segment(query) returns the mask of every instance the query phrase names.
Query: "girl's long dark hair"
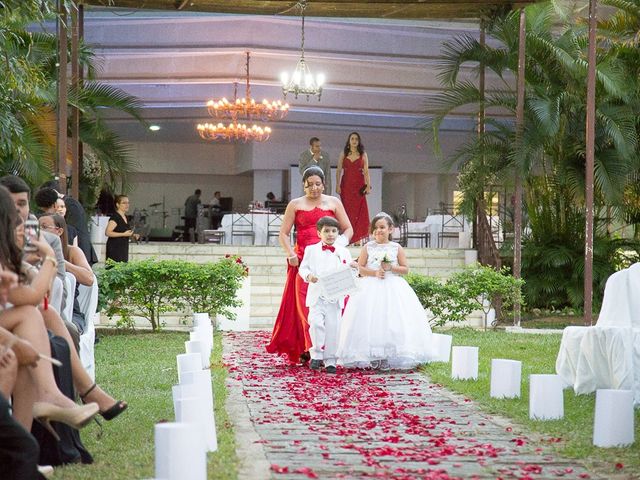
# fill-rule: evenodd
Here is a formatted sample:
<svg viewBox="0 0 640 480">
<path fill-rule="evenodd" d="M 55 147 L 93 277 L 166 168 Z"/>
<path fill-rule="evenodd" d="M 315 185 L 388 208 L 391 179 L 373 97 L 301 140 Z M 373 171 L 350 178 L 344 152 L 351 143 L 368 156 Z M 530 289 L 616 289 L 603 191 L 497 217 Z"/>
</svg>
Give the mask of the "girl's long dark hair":
<svg viewBox="0 0 640 480">
<path fill-rule="evenodd" d="M 13 200 L 9 192 L 4 186 L 0 186 L 0 265 L 5 268 L 17 274 L 20 274 L 21 266 L 22 253 L 16 242 L 15 230 L 18 225 L 19 217 Z"/>
<path fill-rule="evenodd" d="M 348 135 L 347 140 L 343 151 L 346 158 L 349 155 L 350 151 L 350 139 L 352 135 L 356 135 L 358 139 L 358 145 L 357 149 L 360 155 L 364 155 L 365 149 L 360 136 L 358 132 L 352 132 Z"/>
<path fill-rule="evenodd" d="M 62 235 L 60 236 L 62 247 L 63 252 L 63 256 L 66 261 L 70 261 L 70 249 L 68 239 L 68 229 L 67 224 L 64 217 L 60 215 L 51 213 L 48 213 L 41 216 L 47 216 L 52 218 L 56 227 L 62 230 Z"/>
</svg>

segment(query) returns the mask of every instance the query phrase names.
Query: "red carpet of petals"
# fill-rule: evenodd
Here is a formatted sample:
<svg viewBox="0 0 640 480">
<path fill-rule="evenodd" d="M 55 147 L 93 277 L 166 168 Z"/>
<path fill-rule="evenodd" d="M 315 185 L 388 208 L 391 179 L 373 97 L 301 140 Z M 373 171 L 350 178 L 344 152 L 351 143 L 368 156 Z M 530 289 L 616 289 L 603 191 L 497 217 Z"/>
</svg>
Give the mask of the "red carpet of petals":
<svg viewBox="0 0 640 480">
<path fill-rule="evenodd" d="M 338 369 L 338 375 L 315 372 L 305 367 L 289 365 L 286 359 L 267 354 L 263 349 L 269 338 L 268 331 L 226 334 L 225 360 L 230 377 L 241 382 L 254 426 L 271 467 L 271 477 L 281 480 L 299 478 L 355 479 L 362 478 L 406 480 L 415 479 L 503 478 L 508 479 L 571 478 L 595 478 L 582 468 L 549 455 L 547 446 L 554 438 L 535 446 L 525 437 L 483 415 L 468 401 L 457 401 L 439 386 L 429 384 L 424 376 L 416 372 L 385 372 Z"/>
</svg>

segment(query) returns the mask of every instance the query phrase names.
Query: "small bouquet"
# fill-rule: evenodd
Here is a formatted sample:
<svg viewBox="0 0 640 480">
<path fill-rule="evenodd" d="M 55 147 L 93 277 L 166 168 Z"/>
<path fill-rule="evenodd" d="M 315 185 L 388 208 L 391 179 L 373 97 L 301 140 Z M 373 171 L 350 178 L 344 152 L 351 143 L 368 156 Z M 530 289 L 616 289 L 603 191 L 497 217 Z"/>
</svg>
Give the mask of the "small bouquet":
<svg viewBox="0 0 640 480">
<path fill-rule="evenodd" d="M 381 264 L 384 263 L 390 264 L 391 263 L 391 259 L 388 256 L 386 252 L 381 256 L 379 254 L 376 258 L 376 260 L 380 262 Z"/>
</svg>

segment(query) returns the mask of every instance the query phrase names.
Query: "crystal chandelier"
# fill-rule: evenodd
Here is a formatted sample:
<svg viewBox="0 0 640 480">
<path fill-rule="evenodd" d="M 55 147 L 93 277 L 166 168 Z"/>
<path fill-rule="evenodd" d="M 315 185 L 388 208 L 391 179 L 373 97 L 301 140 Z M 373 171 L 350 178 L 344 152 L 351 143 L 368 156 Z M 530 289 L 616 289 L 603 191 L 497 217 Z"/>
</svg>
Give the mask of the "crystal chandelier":
<svg viewBox="0 0 640 480">
<path fill-rule="evenodd" d="M 301 11 L 302 22 L 301 39 L 301 57 L 297 64 L 293 73 L 291 76 L 285 72 L 281 74 L 281 79 L 283 87 L 283 93 L 286 99 L 287 93 L 293 93 L 296 99 L 299 94 L 307 95 L 307 101 L 311 95 L 317 95 L 319 101 L 321 96 L 325 79 L 323 74 L 319 74 L 314 78 L 304 58 L 304 29 L 305 21 L 304 12 L 307 6 L 307 0 L 300 0 L 297 4 Z"/>
<path fill-rule="evenodd" d="M 211 123 L 198 124 L 197 129 L 200 137 L 206 140 L 220 140 L 235 141 L 239 140 L 244 142 L 251 141 L 256 141 L 260 142 L 268 139 L 272 131 L 270 127 L 262 127 L 254 124 L 250 127 L 245 124 L 234 121 L 225 125 L 222 123 L 215 124 Z"/>
<path fill-rule="evenodd" d="M 206 123 L 197 125 L 197 130 L 201 138 L 207 140 L 246 141 L 264 141 L 268 139 L 272 131 L 270 127 L 264 127 L 254 124 L 250 126 L 239 121 L 258 119 L 263 120 L 276 120 L 284 118 L 288 113 L 289 105 L 278 100 L 270 102 L 265 99 L 259 104 L 251 97 L 249 67 L 250 53 L 246 51 L 246 89 L 244 98 L 237 98 L 237 83 L 234 83 L 234 98 L 231 102 L 224 98 L 218 101 L 210 100 L 207 104 L 208 113 L 213 117 L 231 119 L 229 124 L 217 123 Z"/>
<path fill-rule="evenodd" d="M 278 120 L 284 118 L 287 114 L 289 110 L 289 105 L 279 100 L 270 102 L 264 98 L 260 104 L 251 98 L 250 81 L 250 72 L 249 68 L 250 60 L 250 52 L 246 52 L 246 83 L 245 98 L 237 98 L 237 83 L 235 84 L 233 101 L 229 102 L 225 97 L 218 101 L 210 100 L 207 103 L 208 112 L 212 116 L 218 118 L 228 118 L 237 119 L 239 116 L 251 119 L 257 118 L 264 121 L 269 120 Z"/>
</svg>

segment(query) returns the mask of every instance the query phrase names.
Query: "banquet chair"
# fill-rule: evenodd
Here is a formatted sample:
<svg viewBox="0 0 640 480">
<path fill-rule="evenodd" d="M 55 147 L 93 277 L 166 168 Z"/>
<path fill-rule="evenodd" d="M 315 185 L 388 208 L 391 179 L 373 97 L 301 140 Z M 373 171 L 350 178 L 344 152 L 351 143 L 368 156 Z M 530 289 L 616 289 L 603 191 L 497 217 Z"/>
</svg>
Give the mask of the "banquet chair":
<svg viewBox="0 0 640 480">
<path fill-rule="evenodd" d="M 75 276 L 69 272 L 65 272 L 66 296 L 63 309 L 60 313 L 62 318 L 68 321 L 68 322 L 72 322 L 73 318 L 73 308 L 75 295 L 76 283 L 77 281 Z"/>
<path fill-rule="evenodd" d="M 444 240 L 445 238 L 449 238 L 458 239 L 460 232 L 464 232 L 464 218 L 460 215 L 442 215 L 442 224 L 440 232 L 438 232 L 438 248 L 443 248 Z"/>
<path fill-rule="evenodd" d="M 80 337 L 80 350 L 79 354 L 82 365 L 94 382 L 95 380 L 95 359 L 94 355 L 95 333 L 95 318 L 97 314 L 98 295 L 99 291 L 97 279 L 94 274 L 94 280 L 92 286 L 78 285 L 78 302 L 80 309 L 84 316 L 86 321 L 86 326 L 85 330 Z"/>
<path fill-rule="evenodd" d="M 231 239 L 232 244 L 235 237 L 250 237 L 252 241 L 252 244 L 255 244 L 255 236 L 253 214 L 249 213 L 245 214 L 239 213 L 234 213 L 232 218 Z"/>
<path fill-rule="evenodd" d="M 203 237 L 204 243 L 212 243 L 223 244 L 225 239 L 225 231 L 221 230 L 205 229 L 203 232 Z"/>
<path fill-rule="evenodd" d="M 53 281 L 51 292 L 49 299 L 49 303 L 59 314 L 61 311 L 62 302 L 63 296 L 63 289 L 64 289 L 62 280 L 56 276 Z"/>
<path fill-rule="evenodd" d="M 400 239 L 399 243 L 406 248 L 408 245 L 410 239 L 416 239 L 420 241 L 420 248 L 425 248 L 430 246 L 430 233 L 425 231 L 409 231 L 408 218 L 406 204 L 402 204 L 397 215 L 400 223 L 399 227 L 400 233 Z"/>
<path fill-rule="evenodd" d="M 276 239 L 279 237 L 280 229 L 282 222 L 282 214 L 274 214 L 268 214 L 267 235 L 267 245 L 271 245 L 270 238 L 275 237 Z"/>
</svg>

